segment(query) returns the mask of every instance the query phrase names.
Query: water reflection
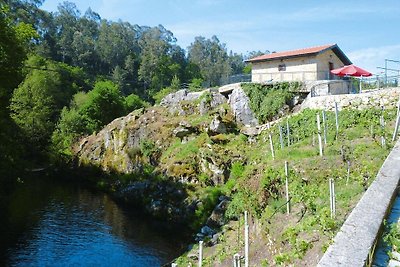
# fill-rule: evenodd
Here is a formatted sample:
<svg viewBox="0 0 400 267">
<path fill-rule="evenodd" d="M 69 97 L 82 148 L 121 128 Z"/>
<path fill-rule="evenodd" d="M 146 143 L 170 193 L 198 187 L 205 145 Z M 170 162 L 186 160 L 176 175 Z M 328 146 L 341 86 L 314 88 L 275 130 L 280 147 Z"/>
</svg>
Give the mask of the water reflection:
<svg viewBox="0 0 400 267">
<path fill-rule="evenodd" d="M 179 233 L 159 228 L 139 213 L 133 210 L 122 209 L 108 196 L 104 194 L 96 194 L 84 189 L 53 181 L 35 179 L 19 185 L 17 189 L 6 197 L 2 195 L 0 207 L 0 244 L 0 264 L 15 266 L 158 266 L 169 261 L 181 253 L 187 244 L 183 235 Z"/>
</svg>

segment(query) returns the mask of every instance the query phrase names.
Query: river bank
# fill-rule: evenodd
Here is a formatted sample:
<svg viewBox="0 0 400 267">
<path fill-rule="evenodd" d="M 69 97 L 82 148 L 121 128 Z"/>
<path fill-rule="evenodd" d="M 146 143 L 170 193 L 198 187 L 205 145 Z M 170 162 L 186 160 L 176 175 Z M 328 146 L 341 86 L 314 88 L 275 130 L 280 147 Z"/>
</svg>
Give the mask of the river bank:
<svg viewBox="0 0 400 267">
<path fill-rule="evenodd" d="M 140 211 L 131 207 L 121 205 L 108 195 L 89 188 L 82 184 L 62 181 L 57 177 L 36 175 L 28 177 L 20 177 L 13 190 L 5 194 L 1 193 L 0 216 L 1 241 L 0 246 L 0 265 L 39 265 L 88 264 L 102 266 L 113 265 L 117 263 L 121 266 L 157 266 L 169 262 L 187 249 L 188 241 L 188 235 L 180 228 L 174 228 L 147 216 Z"/>
</svg>

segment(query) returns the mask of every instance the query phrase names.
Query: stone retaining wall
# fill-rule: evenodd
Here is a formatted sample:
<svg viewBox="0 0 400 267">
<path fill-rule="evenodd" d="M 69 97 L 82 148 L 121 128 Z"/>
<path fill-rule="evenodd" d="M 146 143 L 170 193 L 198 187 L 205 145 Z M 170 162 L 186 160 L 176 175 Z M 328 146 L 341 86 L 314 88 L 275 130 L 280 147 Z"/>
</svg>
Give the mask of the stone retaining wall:
<svg viewBox="0 0 400 267">
<path fill-rule="evenodd" d="M 340 230 L 334 239 L 334 243 L 330 246 L 318 264 L 319 267 L 344 266 L 360 267 L 368 265 L 372 259 L 371 256 L 383 222 L 386 217 L 397 194 L 400 176 L 400 141 L 398 141 L 382 166 L 375 180 L 370 186 L 342 226 Z"/>
<path fill-rule="evenodd" d="M 386 108 L 395 108 L 399 100 L 400 91 L 400 87 L 396 87 L 394 88 L 390 88 L 361 93 L 361 94 L 332 95 L 325 96 L 309 97 L 302 103 L 301 109 L 309 108 L 314 109 L 323 109 L 331 111 L 334 110 L 335 102 L 337 102 L 339 110 L 344 108 L 361 109 L 359 110 L 366 109 L 373 107 L 377 108 L 383 106 Z"/>
</svg>

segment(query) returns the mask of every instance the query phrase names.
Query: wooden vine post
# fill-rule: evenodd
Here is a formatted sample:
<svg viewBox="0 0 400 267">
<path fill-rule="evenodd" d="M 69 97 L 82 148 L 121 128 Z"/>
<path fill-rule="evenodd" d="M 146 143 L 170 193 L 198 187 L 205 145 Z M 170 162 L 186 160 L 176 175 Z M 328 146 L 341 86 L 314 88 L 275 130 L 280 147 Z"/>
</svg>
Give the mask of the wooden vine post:
<svg viewBox="0 0 400 267">
<path fill-rule="evenodd" d="M 384 147 L 386 143 L 386 140 L 384 135 L 385 127 L 385 123 L 383 113 L 384 115 L 384 106 L 382 106 L 382 110 L 380 118 L 380 124 L 382 132 L 381 139 L 381 146 Z"/>
<path fill-rule="evenodd" d="M 285 183 L 286 197 L 287 205 L 286 203 L 287 209 L 287 214 L 290 214 L 290 206 L 289 189 L 289 181 L 288 183 L 289 176 L 289 172 L 288 163 L 289 162 L 285 161 Z"/>
<path fill-rule="evenodd" d="M 323 156 L 323 151 L 322 140 L 321 133 L 320 116 L 318 112 L 317 117 L 317 126 L 318 134 L 319 148 L 319 152 L 320 156 Z"/>
<path fill-rule="evenodd" d="M 393 136 L 392 141 L 394 142 L 395 141 L 397 137 L 398 131 L 400 120 L 400 97 L 397 105 L 397 113 L 395 127 L 393 134 Z"/>
<path fill-rule="evenodd" d="M 249 232 L 248 217 L 248 213 L 249 212 L 245 211 L 245 244 L 245 267 L 248 267 L 249 265 Z"/>
<path fill-rule="evenodd" d="M 268 122 L 268 127 L 267 125 L 269 132 L 269 138 L 271 153 L 273 161 L 275 158 L 275 156 L 273 142 L 272 137 L 270 124 Z"/>
<path fill-rule="evenodd" d="M 329 182 L 330 198 L 330 202 L 331 218 L 335 218 L 336 214 L 336 206 L 335 201 L 336 203 L 335 196 L 335 190 L 334 179 L 330 177 Z"/>
<path fill-rule="evenodd" d="M 338 139 L 339 131 L 339 123 L 338 114 L 339 114 L 337 102 L 335 102 L 335 115 L 336 131 L 336 140 Z"/>
<path fill-rule="evenodd" d="M 203 241 L 199 241 L 199 255 L 198 266 L 201 267 L 202 267 L 203 251 Z"/>
<path fill-rule="evenodd" d="M 322 112 L 323 128 L 324 144 L 325 146 L 327 143 L 327 129 L 326 114 L 324 110 Z"/>
<path fill-rule="evenodd" d="M 283 135 L 283 131 L 281 125 L 279 125 L 279 136 L 281 149 L 285 148 L 284 147 Z"/>
<path fill-rule="evenodd" d="M 290 130 L 288 118 L 286 122 L 287 134 L 287 138 L 288 146 L 290 146 Z"/>
</svg>

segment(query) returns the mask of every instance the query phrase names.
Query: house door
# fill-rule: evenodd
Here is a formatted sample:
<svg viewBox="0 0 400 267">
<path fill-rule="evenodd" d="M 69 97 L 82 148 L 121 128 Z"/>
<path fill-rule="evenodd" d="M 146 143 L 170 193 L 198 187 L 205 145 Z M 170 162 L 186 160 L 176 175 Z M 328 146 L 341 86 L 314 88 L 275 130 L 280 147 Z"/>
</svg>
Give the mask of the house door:
<svg viewBox="0 0 400 267">
<path fill-rule="evenodd" d="M 334 69 L 334 65 L 333 62 L 329 62 L 329 69 L 328 78 L 329 80 L 333 79 L 333 75 L 330 71 Z"/>
</svg>

